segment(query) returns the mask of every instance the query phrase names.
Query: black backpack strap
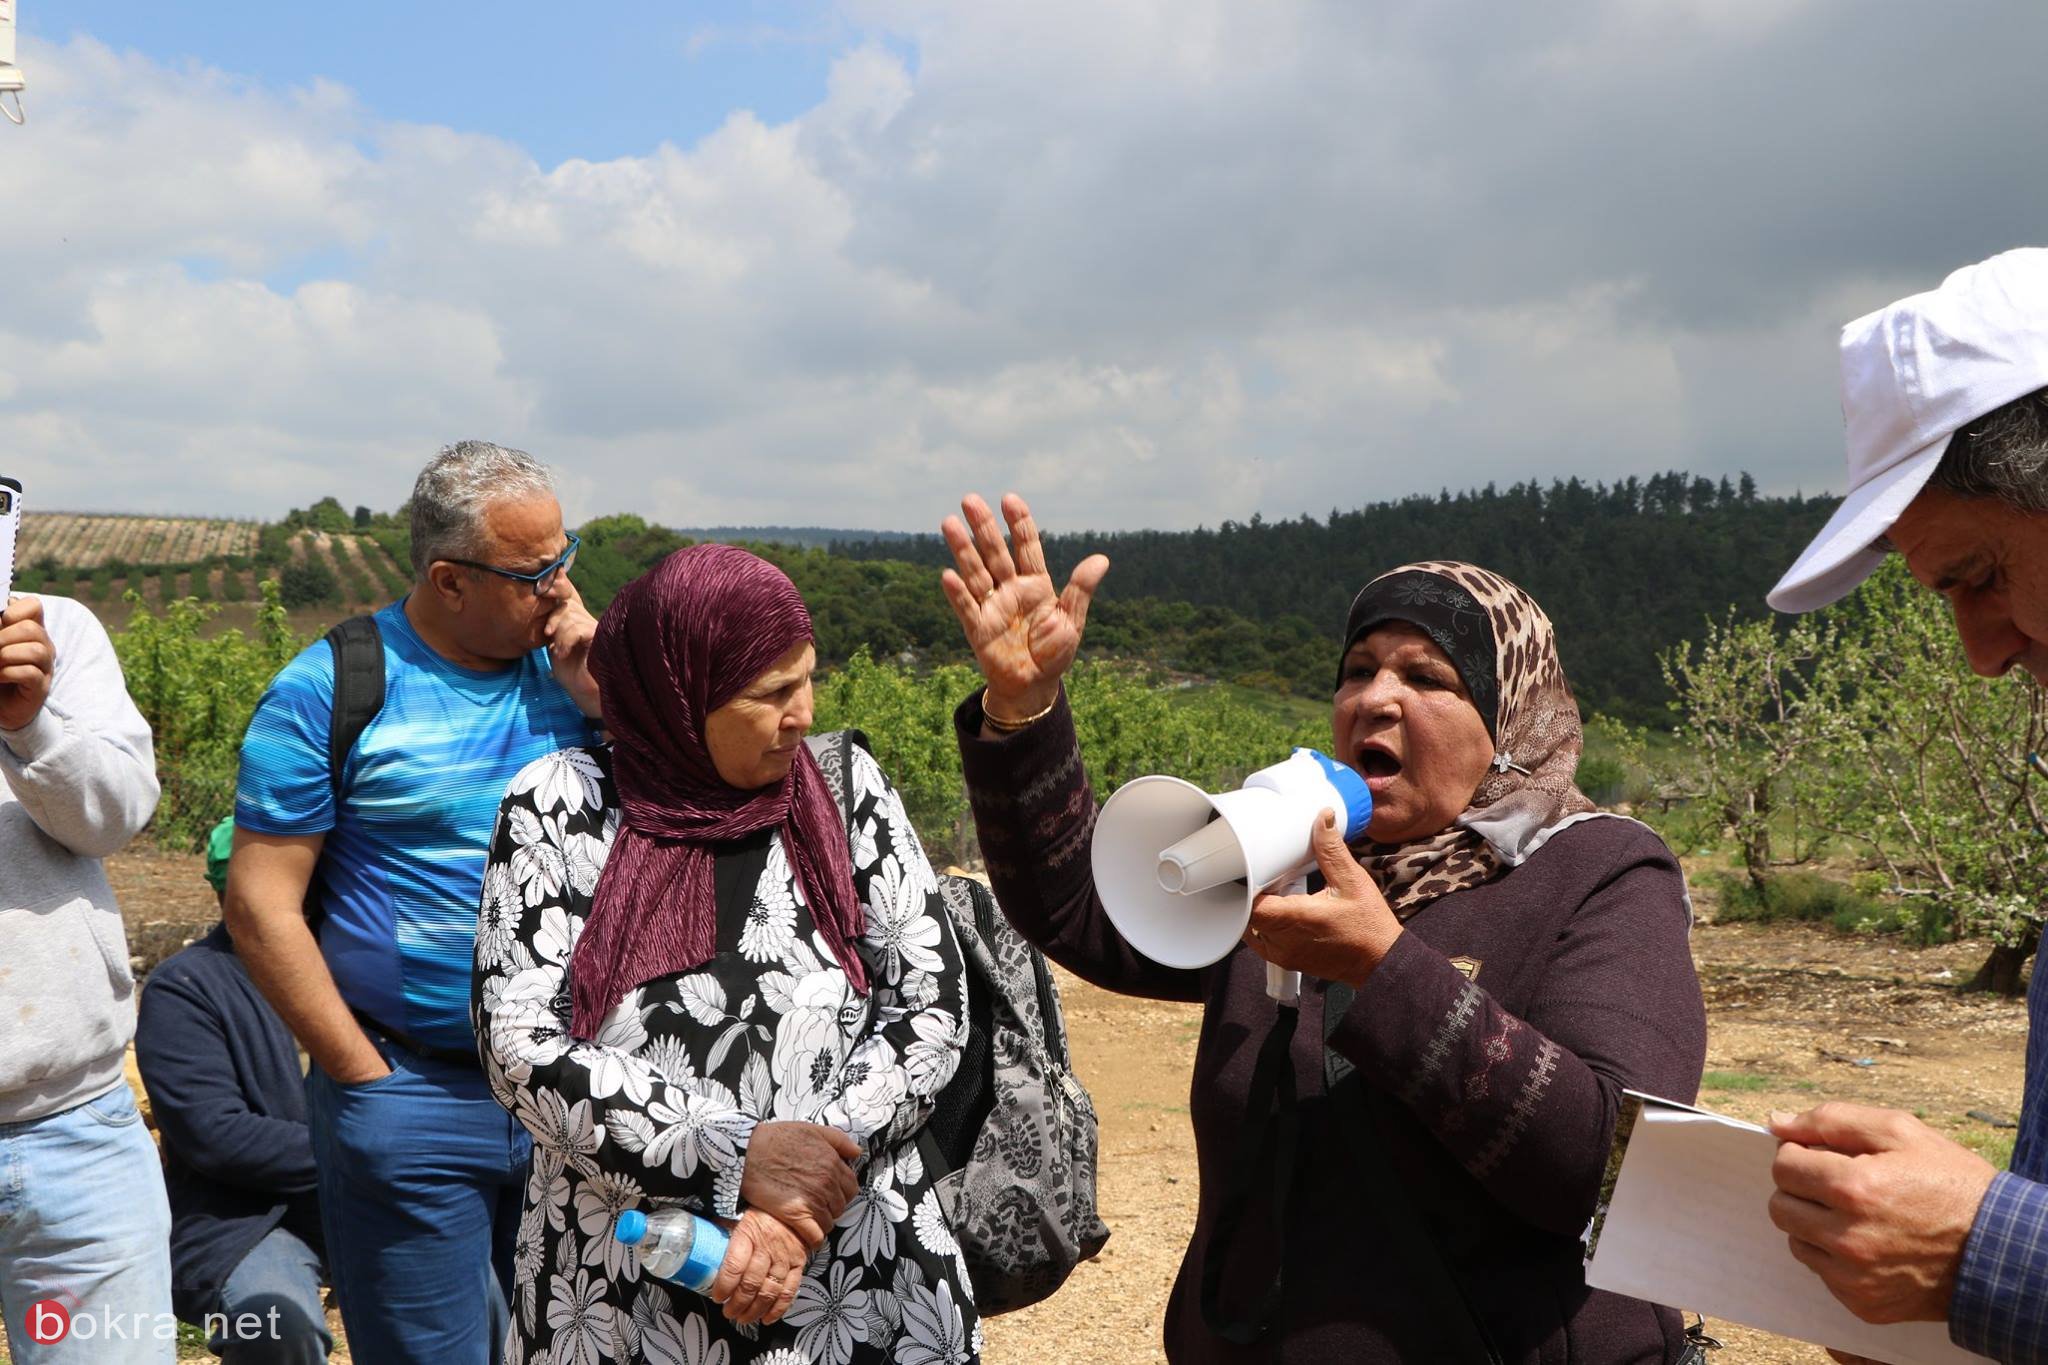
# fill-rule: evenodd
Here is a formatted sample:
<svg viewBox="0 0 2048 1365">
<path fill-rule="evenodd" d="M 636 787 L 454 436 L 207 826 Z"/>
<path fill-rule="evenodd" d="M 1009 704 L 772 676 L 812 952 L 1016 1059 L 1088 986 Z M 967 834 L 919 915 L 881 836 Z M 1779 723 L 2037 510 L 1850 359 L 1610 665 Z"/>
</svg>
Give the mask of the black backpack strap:
<svg viewBox="0 0 2048 1365">
<path fill-rule="evenodd" d="M 1421 1293 L 1433 1303 L 1430 1318 L 1443 1327 L 1447 1350 L 1443 1358 L 1500 1365 L 1501 1358 L 1486 1335 L 1469 1298 L 1404 1181 L 1394 1174 L 1375 1108 L 1377 1097 L 1355 1074 L 1351 1062 L 1328 1044 L 1356 996 L 1353 986 L 1334 981 L 1325 987 L 1323 1028 L 1325 1084 L 1330 1103 L 1351 1132 L 1359 1169 L 1389 1173 L 1394 1177 L 1375 1183 L 1375 1198 L 1393 1234 L 1388 1243 L 1409 1249 Z"/>
<path fill-rule="evenodd" d="M 336 816 L 345 793 L 345 767 L 348 756 L 372 720 L 379 714 L 385 699 L 385 670 L 380 628 L 371 614 L 347 618 L 330 629 L 325 638 L 334 658 L 334 684 L 329 732 L 329 779 Z M 307 923 L 317 932 L 325 911 L 320 869 L 317 864 L 307 889 L 304 906 Z"/>
<path fill-rule="evenodd" d="M 385 670 L 380 628 L 372 615 L 357 615 L 336 624 L 325 637 L 334 657 L 334 688 L 329 740 L 330 782 L 337 810 L 344 791 L 345 762 L 357 741 L 383 707 L 385 692 Z"/>
</svg>

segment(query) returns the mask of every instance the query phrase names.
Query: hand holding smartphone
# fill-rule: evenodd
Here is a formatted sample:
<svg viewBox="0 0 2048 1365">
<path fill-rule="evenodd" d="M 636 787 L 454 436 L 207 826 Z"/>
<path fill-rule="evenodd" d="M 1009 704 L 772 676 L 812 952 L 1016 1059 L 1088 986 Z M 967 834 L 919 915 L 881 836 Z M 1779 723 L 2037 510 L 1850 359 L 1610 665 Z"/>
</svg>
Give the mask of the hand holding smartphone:
<svg viewBox="0 0 2048 1365">
<path fill-rule="evenodd" d="M 6 476 L 0 476 L 0 608 L 3 608 L 10 594 L 21 515 L 21 486 L 19 482 Z"/>
<path fill-rule="evenodd" d="M 34 597 L 13 601 L 10 594 L 20 519 L 21 487 L 18 481 L 0 475 L 0 731 L 21 730 L 34 720 L 47 698 L 54 675 L 55 651 L 44 627 L 42 602 Z"/>
</svg>

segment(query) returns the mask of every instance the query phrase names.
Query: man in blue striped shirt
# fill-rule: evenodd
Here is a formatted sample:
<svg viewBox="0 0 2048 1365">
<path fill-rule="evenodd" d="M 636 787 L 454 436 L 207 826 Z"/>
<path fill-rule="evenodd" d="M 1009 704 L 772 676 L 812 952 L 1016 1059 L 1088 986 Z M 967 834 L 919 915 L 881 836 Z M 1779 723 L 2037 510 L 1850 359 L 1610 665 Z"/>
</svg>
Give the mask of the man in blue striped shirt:
<svg viewBox="0 0 2048 1365">
<path fill-rule="evenodd" d="M 1998 677 L 2017 665 L 2048 684 L 2048 250 L 2023 248 L 1958 271 L 1940 285 L 1849 324 L 1842 336 L 1843 406 L 1848 435 L 1850 488 L 1840 509 L 1769 596 L 1778 609 L 1803 612 L 1845 595 L 1895 549 L 1922 583 L 1946 596 L 1973 671 Z M 1798 1256 L 1855 1314 L 1871 1322 L 1945 1321 L 1956 1345 L 2003 1362 L 2048 1362 L 2048 978 L 2037 958 L 2029 994 L 2029 1041 L 2020 1131 L 2008 1172 L 2001 1172 L 1908 1114 L 1837 1102 L 1773 1120 L 1779 1148 L 1770 1213 Z"/>
<path fill-rule="evenodd" d="M 528 454 L 470 441 L 444 449 L 419 476 L 411 503 L 413 590 L 375 615 L 383 649 L 384 703 L 343 761 L 337 801 L 329 751 L 335 688 L 334 651 L 318 642 L 285 666 L 263 696 L 243 742 L 225 915 L 238 951 L 253 978 L 312 1059 L 307 1092 L 326 1251 L 352 1353 L 365 1361 L 484 1365 L 498 1356 L 505 1333 L 512 1249 L 531 1149 L 525 1132 L 492 1097 L 478 1064 L 468 1005 L 482 875 L 498 806 L 512 776 L 535 757 L 595 738 L 596 692 L 585 662 L 594 625 L 568 577 L 577 542 L 566 534 L 548 471 Z M 317 870 L 317 940 L 302 911 Z"/>
</svg>

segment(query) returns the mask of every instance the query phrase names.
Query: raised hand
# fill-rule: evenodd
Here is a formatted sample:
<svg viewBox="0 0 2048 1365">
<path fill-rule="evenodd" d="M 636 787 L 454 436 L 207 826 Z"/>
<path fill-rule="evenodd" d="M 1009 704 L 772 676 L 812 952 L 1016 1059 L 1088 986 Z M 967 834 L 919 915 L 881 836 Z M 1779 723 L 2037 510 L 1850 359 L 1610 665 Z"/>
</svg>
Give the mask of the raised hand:
<svg viewBox="0 0 2048 1365">
<path fill-rule="evenodd" d="M 984 713 L 1015 720 L 1042 712 L 1056 699 L 1060 679 L 1076 657 L 1091 600 L 1110 565 L 1105 555 L 1091 555 L 1075 568 L 1063 591 L 1055 589 L 1028 505 L 1015 493 L 1004 496 L 1001 507 L 1009 528 L 1009 543 L 994 514 L 980 496 L 971 493 L 962 500 L 962 517 L 947 517 L 940 528 L 957 566 L 942 573 L 942 586 L 988 685 L 984 700 Z"/>
</svg>

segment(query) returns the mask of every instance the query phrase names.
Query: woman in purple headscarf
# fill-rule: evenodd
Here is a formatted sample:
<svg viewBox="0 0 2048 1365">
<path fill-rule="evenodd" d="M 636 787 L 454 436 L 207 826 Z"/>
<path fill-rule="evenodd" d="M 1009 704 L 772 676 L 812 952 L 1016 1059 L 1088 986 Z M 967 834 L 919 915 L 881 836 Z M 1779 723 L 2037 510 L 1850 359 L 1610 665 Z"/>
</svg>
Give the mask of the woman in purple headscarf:
<svg viewBox="0 0 2048 1365">
<path fill-rule="evenodd" d="M 485 1069 L 498 1098 L 532 1134 L 535 1154 L 514 1252 L 513 1360 L 576 1362 L 649 1360 L 707 1365 L 972 1361 L 982 1338 L 968 1280 L 916 1139 L 958 1061 L 967 1016 L 963 965 L 929 865 L 895 791 L 863 749 L 840 779 L 851 793 L 851 825 L 803 738 L 811 723 L 812 625 L 797 589 L 777 568 L 736 547 L 703 544 L 679 551 L 621 591 L 601 620 L 591 652 L 612 747 L 566 750 L 525 768 L 505 797 L 491 851 L 479 921 L 473 1006 Z M 732 1247 L 706 1296 L 651 1277 L 612 1235 L 621 1211 L 683 1206 L 730 1224 Z"/>
</svg>

